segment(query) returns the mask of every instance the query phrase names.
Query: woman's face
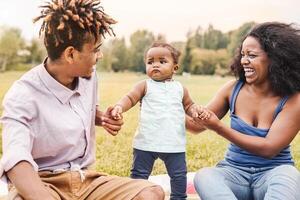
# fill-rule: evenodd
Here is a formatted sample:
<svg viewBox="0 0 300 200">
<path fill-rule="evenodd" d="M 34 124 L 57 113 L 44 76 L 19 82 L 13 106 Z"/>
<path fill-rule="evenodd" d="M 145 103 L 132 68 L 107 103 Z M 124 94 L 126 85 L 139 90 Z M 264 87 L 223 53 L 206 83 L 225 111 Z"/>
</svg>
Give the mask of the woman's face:
<svg viewBox="0 0 300 200">
<path fill-rule="evenodd" d="M 266 52 L 262 49 L 260 44 L 256 38 L 249 36 L 244 41 L 242 45 L 241 54 L 242 55 L 241 60 L 241 64 L 244 70 L 246 81 L 248 83 L 261 83 L 268 80 L 268 69 L 270 62 Z"/>
</svg>

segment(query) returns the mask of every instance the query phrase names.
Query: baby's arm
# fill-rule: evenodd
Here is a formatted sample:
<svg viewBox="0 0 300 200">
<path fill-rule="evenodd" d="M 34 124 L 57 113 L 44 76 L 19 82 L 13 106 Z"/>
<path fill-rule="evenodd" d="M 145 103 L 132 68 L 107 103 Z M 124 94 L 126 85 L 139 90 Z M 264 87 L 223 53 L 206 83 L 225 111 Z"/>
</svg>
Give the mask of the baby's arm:
<svg viewBox="0 0 300 200">
<path fill-rule="evenodd" d="M 183 104 L 186 114 L 194 118 L 206 119 L 209 118 L 210 114 L 205 107 L 195 104 L 192 100 L 187 89 L 184 87 L 183 86 L 184 91 L 183 102 Z"/>
<path fill-rule="evenodd" d="M 136 103 L 140 101 L 145 94 L 146 92 L 146 81 L 144 80 L 142 81 L 141 81 L 134 86 L 133 89 L 117 102 L 117 104 L 116 104 L 111 112 L 112 117 L 116 118 L 117 119 L 121 118 L 121 115 L 122 113 L 127 111 L 135 105 L 136 105 Z"/>
</svg>

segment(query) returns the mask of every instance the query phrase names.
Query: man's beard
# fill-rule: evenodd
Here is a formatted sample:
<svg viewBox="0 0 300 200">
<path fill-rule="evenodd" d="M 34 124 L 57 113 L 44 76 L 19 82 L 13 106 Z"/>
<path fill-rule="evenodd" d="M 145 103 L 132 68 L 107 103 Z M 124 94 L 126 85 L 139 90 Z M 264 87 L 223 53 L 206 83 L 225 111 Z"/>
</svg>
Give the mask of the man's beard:
<svg viewBox="0 0 300 200">
<path fill-rule="evenodd" d="M 80 77 L 87 80 L 90 80 L 92 76 L 82 76 L 84 77 Z"/>
</svg>

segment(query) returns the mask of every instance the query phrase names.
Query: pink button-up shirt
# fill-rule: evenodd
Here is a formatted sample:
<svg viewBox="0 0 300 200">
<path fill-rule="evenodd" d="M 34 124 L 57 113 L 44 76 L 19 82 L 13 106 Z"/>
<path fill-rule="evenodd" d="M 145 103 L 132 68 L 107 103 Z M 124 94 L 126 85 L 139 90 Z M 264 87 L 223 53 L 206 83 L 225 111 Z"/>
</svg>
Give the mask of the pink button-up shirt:
<svg viewBox="0 0 300 200">
<path fill-rule="evenodd" d="M 75 90 L 71 90 L 62 85 L 58 82 L 48 73 L 43 64 L 41 64 L 23 75 L 22 78 L 15 82 L 5 96 L 3 103 L 3 113 L 1 120 L 3 127 L 2 138 L 3 136 L 3 153 L 1 163 L 4 171 L 8 171 L 20 161 L 29 161 L 36 171 L 45 170 L 53 170 L 69 168 L 75 165 L 81 168 L 87 167 L 93 163 L 95 159 L 95 116 L 97 96 L 97 84 L 96 71 L 93 75 L 90 80 L 79 78 L 78 84 Z"/>
</svg>

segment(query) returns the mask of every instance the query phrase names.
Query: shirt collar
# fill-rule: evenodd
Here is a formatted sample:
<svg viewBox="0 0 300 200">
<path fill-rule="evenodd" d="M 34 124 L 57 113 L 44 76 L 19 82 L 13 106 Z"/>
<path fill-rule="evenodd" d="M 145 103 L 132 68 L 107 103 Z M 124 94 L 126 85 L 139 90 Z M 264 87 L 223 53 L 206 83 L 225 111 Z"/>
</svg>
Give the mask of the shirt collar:
<svg viewBox="0 0 300 200">
<path fill-rule="evenodd" d="M 45 67 L 45 64 L 48 58 L 45 58 L 44 62 L 40 66 L 39 72 L 39 76 L 42 81 L 44 84 L 50 91 L 62 104 L 66 104 L 70 99 L 73 95 L 77 94 L 81 95 L 84 91 L 84 83 L 82 79 L 80 78 L 78 78 L 78 82 L 76 88 L 73 90 L 70 89 L 66 87 L 60 83 L 49 74 Z"/>
</svg>

